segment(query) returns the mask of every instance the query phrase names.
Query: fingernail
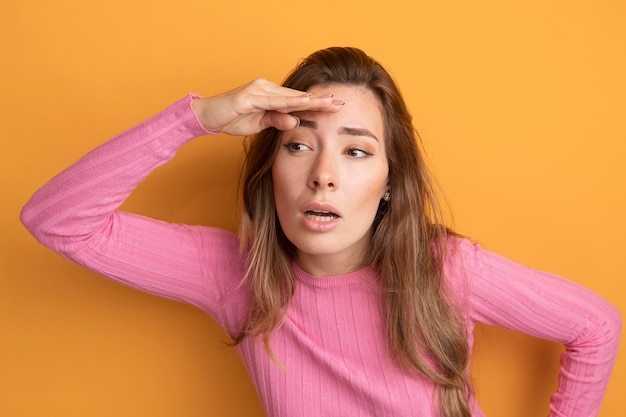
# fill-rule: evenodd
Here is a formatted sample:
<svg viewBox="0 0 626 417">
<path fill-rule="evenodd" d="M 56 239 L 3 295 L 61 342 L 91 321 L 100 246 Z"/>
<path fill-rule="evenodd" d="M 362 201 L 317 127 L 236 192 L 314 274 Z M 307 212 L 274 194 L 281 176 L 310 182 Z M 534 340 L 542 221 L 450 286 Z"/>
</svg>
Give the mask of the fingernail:
<svg viewBox="0 0 626 417">
<path fill-rule="evenodd" d="M 340 105 L 342 106 L 346 104 L 345 101 L 335 100 L 334 101 L 333 99 L 332 104 L 336 105 Z"/>
<path fill-rule="evenodd" d="M 296 126 L 293 128 L 296 128 L 300 126 L 300 120 L 297 116 L 293 116 L 292 114 L 292 116 L 296 121 Z"/>
<path fill-rule="evenodd" d="M 326 98 L 333 98 L 334 96 L 334 94 L 333 93 L 329 93 L 325 95 L 318 97 L 323 99 Z"/>
<path fill-rule="evenodd" d="M 305 93 L 301 96 L 299 97 L 310 97 L 313 95 L 310 93 Z"/>
</svg>

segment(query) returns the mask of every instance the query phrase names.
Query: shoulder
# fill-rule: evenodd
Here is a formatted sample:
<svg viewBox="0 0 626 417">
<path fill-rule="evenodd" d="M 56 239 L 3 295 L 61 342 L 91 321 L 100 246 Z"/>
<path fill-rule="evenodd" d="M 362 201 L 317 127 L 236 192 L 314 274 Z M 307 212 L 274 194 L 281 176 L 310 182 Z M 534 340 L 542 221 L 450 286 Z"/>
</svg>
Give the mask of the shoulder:
<svg viewBox="0 0 626 417">
<path fill-rule="evenodd" d="M 481 264 L 484 250 L 480 244 L 465 237 L 452 236 L 447 238 L 444 246 L 445 250 L 444 257 L 444 271 L 447 276 L 460 274 L 469 267 L 474 268 Z"/>
<path fill-rule="evenodd" d="M 466 237 L 453 236 L 446 239 L 445 252 L 443 262 L 443 272 L 446 285 L 457 296 L 466 300 L 480 287 L 492 285 L 495 277 L 506 275 L 519 275 L 527 272 L 527 267 L 515 263 L 498 254 L 484 248 L 481 244 Z"/>
</svg>

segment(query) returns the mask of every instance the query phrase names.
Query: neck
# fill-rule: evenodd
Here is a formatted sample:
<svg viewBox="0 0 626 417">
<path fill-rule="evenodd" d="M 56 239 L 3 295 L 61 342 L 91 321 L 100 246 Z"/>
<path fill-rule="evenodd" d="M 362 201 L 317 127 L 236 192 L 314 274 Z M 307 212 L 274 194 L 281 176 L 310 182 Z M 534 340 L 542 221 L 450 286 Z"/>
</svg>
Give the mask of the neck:
<svg viewBox="0 0 626 417">
<path fill-rule="evenodd" d="M 358 256 L 353 256 L 346 258 L 344 258 L 339 255 L 309 255 L 298 252 L 296 256 L 295 261 L 301 269 L 311 275 L 320 277 L 341 275 L 356 271 L 363 266 L 361 262 L 362 257 Z"/>
</svg>

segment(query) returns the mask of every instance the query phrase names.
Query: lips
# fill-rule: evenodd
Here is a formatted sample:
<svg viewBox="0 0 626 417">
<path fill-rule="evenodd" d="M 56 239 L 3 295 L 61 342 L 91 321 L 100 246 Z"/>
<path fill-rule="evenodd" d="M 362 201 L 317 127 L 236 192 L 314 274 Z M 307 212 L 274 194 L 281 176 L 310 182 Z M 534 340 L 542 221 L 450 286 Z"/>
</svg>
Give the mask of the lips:
<svg viewBox="0 0 626 417">
<path fill-rule="evenodd" d="M 314 202 L 313 203 L 307 204 L 304 208 L 304 216 L 309 219 L 321 222 L 329 222 L 338 218 L 341 217 L 337 209 L 328 203 Z"/>
<path fill-rule="evenodd" d="M 314 220 L 324 222 L 328 222 L 333 220 L 337 218 L 338 216 L 337 214 L 329 211 L 321 210 L 310 210 L 305 212 L 305 216 Z"/>
</svg>

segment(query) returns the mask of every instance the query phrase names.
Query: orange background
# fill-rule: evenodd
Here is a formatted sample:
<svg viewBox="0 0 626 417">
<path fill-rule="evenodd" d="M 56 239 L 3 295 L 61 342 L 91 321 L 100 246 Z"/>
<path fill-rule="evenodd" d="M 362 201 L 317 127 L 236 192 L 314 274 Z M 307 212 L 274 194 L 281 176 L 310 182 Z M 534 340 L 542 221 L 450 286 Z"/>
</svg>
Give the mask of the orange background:
<svg viewBox="0 0 626 417">
<path fill-rule="evenodd" d="M 385 64 L 399 82 L 426 145 L 433 168 L 454 212 L 457 229 L 496 251 L 527 265 L 557 273 L 591 288 L 626 312 L 626 269 L 624 265 L 626 150 L 626 3 L 616 0 L 581 1 L 505 0 L 384 1 L 352 0 L 287 1 L 129 0 L 23 0 L 4 2 L 0 18 L 2 169 L 0 331 L 0 416 L 262 416 L 257 398 L 236 353 L 221 342 L 225 339 L 211 319 L 192 307 L 142 294 L 99 278 L 39 246 L 17 221 L 20 207 L 43 182 L 105 139 L 148 117 L 190 91 L 210 95 L 262 76 L 279 82 L 298 59 L 317 49 L 332 45 L 358 45 Z M 235 228 L 237 220 L 236 187 L 241 139 L 222 136 L 194 141 L 171 163 L 155 172 L 133 195 L 124 208 L 167 220 Z M 555 384 L 560 346 L 500 330 L 479 328 L 475 370 L 479 399 L 488 416 L 525 417 L 547 415 L 547 399 Z M 626 353 L 622 347 L 600 416 L 626 416 Z"/>
</svg>

